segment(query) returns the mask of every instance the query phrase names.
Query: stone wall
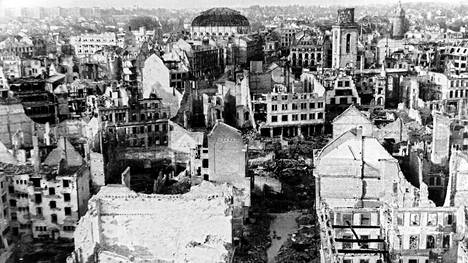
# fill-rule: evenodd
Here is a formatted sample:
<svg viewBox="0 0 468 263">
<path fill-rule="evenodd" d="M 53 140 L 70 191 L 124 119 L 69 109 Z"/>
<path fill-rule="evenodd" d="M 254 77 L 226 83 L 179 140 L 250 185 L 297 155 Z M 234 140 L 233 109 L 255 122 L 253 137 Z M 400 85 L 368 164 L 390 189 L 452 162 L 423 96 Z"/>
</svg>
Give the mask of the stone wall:
<svg viewBox="0 0 468 263">
<path fill-rule="evenodd" d="M 443 164 L 447 162 L 449 157 L 450 141 L 450 118 L 434 111 L 433 116 L 433 125 L 432 144 L 431 161 L 436 164 Z"/>
<path fill-rule="evenodd" d="M 102 187 L 100 192 L 90 200 L 88 213 L 81 219 L 76 231 L 75 242 L 75 259 L 70 257 L 71 262 L 84 262 L 95 254 L 96 248 L 100 248 L 100 255 L 111 260 L 105 262 L 113 262 L 111 258 L 130 259 L 134 262 L 178 262 L 227 262 L 230 252 L 227 248 L 231 246 L 234 208 L 232 204 L 234 189 L 226 184 L 216 185 L 204 182 L 198 186 L 193 187 L 189 193 L 182 195 L 148 195 L 135 193 L 122 185 L 110 185 Z"/>
<path fill-rule="evenodd" d="M 99 153 L 91 151 L 90 154 L 90 165 L 91 177 L 91 181 L 94 187 L 97 187 L 105 185 L 104 163 L 104 162 L 102 153 Z"/>
<path fill-rule="evenodd" d="M 170 117 L 174 117 L 177 113 L 182 99 L 182 95 L 174 88 L 170 87 L 170 73 L 168 69 L 163 62 L 157 55 L 153 54 L 145 61 L 143 71 L 143 98 L 150 98 L 151 93 L 156 94 L 157 97 L 162 99 L 163 104 L 170 107 Z"/>
</svg>

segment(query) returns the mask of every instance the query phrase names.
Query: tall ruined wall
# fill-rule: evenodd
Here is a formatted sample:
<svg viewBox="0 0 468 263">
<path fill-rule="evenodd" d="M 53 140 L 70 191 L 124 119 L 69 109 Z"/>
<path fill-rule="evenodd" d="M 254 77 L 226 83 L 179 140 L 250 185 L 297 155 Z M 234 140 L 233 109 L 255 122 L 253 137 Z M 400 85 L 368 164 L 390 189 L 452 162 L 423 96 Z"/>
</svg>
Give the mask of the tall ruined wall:
<svg viewBox="0 0 468 263">
<path fill-rule="evenodd" d="M 134 262 L 166 262 L 225 262 L 229 256 L 232 239 L 233 189 L 226 185 L 215 185 L 208 182 L 204 182 L 184 195 L 148 195 L 136 193 L 121 185 L 112 185 L 102 187 L 100 192 L 90 201 L 90 208 L 88 214 L 82 218 L 76 232 L 75 241 L 75 253 L 80 255 L 82 259 L 88 258 L 98 246 L 103 257 L 109 258 L 111 263 L 113 258 L 133 258 Z"/>
<path fill-rule="evenodd" d="M 145 61 L 143 71 L 143 79 L 142 83 L 143 87 L 143 98 L 150 98 L 150 95 L 153 94 L 162 99 L 163 104 L 170 107 L 170 117 L 174 117 L 177 113 L 179 109 L 182 98 L 182 94 L 181 94 L 175 89 L 170 86 L 170 73 L 168 69 L 163 62 L 157 55 L 153 54 Z"/>
</svg>

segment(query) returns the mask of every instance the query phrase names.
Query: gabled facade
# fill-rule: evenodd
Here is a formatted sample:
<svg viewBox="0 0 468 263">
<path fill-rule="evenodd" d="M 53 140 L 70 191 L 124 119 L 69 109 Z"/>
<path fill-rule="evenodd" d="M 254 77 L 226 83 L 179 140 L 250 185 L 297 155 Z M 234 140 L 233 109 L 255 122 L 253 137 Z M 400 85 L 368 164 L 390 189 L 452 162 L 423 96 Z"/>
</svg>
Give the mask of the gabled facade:
<svg viewBox="0 0 468 263">
<path fill-rule="evenodd" d="M 332 123 L 333 127 L 333 139 L 338 137 L 349 130 L 361 127 L 363 136 L 372 136 L 374 128 L 373 123 L 369 120 L 367 116 L 366 116 L 353 105 L 348 108 L 341 114 L 334 119 Z"/>
</svg>

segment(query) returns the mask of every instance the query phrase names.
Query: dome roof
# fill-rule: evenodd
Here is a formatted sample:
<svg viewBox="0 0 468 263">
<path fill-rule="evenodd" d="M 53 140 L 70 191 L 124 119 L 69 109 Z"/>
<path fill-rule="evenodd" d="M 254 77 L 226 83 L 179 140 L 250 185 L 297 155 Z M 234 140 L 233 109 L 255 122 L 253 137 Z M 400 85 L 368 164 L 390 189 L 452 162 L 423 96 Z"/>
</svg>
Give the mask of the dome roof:
<svg viewBox="0 0 468 263">
<path fill-rule="evenodd" d="M 248 26 L 250 25 L 248 20 L 245 16 L 241 15 L 238 11 L 227 8 L 213 8 L 203 12 L 192 21 L 192 26 L 197 26 L 201 27 L 210 26 Z"/>
</svg>

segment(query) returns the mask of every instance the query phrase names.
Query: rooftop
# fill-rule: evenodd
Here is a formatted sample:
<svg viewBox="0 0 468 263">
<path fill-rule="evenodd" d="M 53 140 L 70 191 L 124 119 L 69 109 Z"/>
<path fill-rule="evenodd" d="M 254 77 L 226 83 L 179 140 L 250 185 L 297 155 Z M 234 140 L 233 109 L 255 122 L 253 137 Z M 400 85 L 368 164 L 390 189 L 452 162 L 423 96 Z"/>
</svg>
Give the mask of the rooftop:
<svg viewBox="0 0 468 263">
<path fill-rule="evenodd" d="M 192 21 L 192 26 L 197 26 L 201 27 L 210 26 L 244 26 L 248 27 L 250 24 L 247 18 L 238 11 L 232 9 L 226 8 L 213 8 L 203 12 Z"/>
</svg>

